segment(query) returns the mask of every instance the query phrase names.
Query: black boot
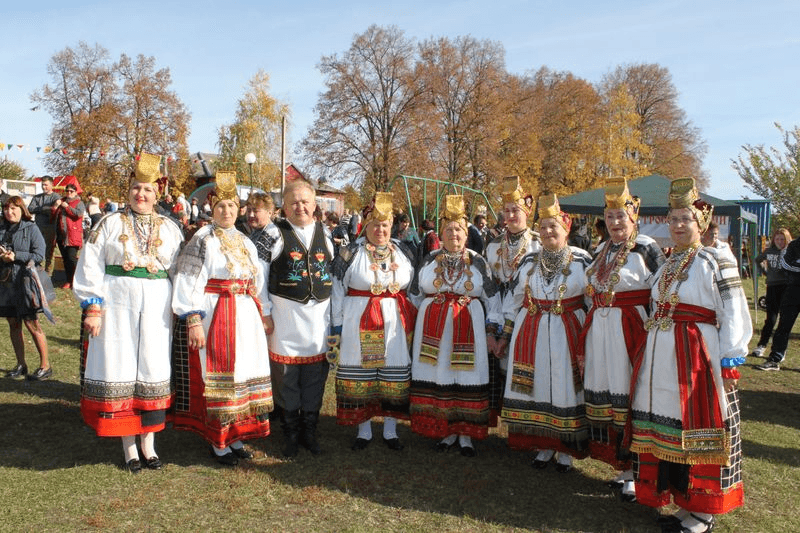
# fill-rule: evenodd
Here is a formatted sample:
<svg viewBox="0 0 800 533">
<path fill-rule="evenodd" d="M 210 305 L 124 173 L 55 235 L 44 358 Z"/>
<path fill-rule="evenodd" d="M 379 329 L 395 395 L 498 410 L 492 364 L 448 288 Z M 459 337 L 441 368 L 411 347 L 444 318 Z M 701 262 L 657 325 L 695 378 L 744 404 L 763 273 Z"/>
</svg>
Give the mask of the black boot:
<svg viewBox="0 0 800 533">
<path fill-rule="evenodd" d="M 285 457 L 293 457 L 297 455 L 298 451 L 298 443 L 300 431 L 300 424 L 301 420 L 299 411 L 290 411 L 283 409 L 281 411 L 281 424 L 284 436 L 284 447 L 282 452 Z"/>
<path fill-rule="evenodd" d="M 316 431 L 319 418 L 319 411 L 314 412 L 302 412 L 302 431 L 300 437 L 300 443 L 314 455 L 318 455 L 322 452 L 316 437 Z"/>
</svg>

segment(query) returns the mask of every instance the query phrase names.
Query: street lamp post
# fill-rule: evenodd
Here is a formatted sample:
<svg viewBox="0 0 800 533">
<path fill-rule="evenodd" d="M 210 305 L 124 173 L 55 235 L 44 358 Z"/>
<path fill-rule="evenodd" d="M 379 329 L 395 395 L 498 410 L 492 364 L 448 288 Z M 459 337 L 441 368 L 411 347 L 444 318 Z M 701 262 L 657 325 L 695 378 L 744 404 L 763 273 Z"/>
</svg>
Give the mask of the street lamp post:
<svg viewBox="0 0 800 533">
<path fill-rule="evenodd" d="M 250 195 L 253 191 L 253 165 L 256 161 L 256 156 L 252 153 L 247 153 L 245 156 L 245 162 L 249 165 L 250 183 Z"/>
</svg>

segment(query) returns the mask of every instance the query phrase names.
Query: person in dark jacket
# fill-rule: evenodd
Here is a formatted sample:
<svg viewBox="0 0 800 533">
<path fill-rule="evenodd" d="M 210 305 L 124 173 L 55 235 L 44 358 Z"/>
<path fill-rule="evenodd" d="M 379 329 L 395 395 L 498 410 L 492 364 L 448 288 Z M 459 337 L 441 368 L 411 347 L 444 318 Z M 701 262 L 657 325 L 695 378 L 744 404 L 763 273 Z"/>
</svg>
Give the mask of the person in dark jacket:
<svg viewBox="0 0 800 533">
<path fill-rule="evenodd" d="M 788 244 L 792 240 L 789 231 L 785 228 L 780 228 L 774 232 L 770 246 L 755 258 L 755 264 L 760 266 L 766 264 L 766 315 L 757 347 L 748 355 L 754 357 L 763 357 L 778 318 L 782 298 L 787 282 L 786 272 L 780 268 L 780 258 Z"/>
<path fill-rule="evenodd" d="M 0 288 L 0 316 L 6 317 L 9 324 L 11 340 L 17 360 L 17 366 L 5 375 L 11 379 L 20 379 L 43 380 L 51 377 L 52 373 L 48 357 L 48 347 L 45 335 L 38 321 L 37 314 L 41 309 L 25 289 L 25 278 L 30 260 L 39 265 L 45 257 L 45 241 L 20 196 L 11 196 L 3 204 L 3 218 L 0 224 Z M 22 328 L 23 323 L 31 334 L 40 357 L 40 364 L 38 369 L 29 376 L 24 353 L 25 349 Z"/>
<path fill-rule="evenodd" d="M 786 271 L 787 283 L 781 301 L 778 324 L 773 337 L 772 349 L 767 361 L 763 364 L 755 367 L 760 370 L 771 371 L 780 370 L 780 365 L 785 358 L 790 333 L 797 317 L 800 312 L 800 237 L 790 242 L 780 259 L 780 267 Z"/>
<path fill-rule="evenodd" d="M 56 202 L 62 198 L 59 194 L 53 191 L 53 178 L 49 176 L 42 176 L 41 183 L 43 192 L 36 195 L 32 198 L 28 208 L 29 212 L 35 217 L 35 222 L 41 233 L 45 241 L 46 248 L 45 259 L 45 269 L 51 276 L 53 271 L 53 254 L 55 246 L 55 219 L 54 214 L 57 207 Z"/>
</svg>

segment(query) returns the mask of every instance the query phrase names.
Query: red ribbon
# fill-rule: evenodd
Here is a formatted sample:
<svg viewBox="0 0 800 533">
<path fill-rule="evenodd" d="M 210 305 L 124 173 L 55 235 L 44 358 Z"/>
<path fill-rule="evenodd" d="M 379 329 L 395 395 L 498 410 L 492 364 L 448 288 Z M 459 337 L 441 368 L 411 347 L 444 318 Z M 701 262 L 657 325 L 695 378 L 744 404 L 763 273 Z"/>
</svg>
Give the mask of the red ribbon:
<svg viewBox="0 0 800 533">
<path fill-rule="evenodd" d="M 524 320 L 516 339 L 514 350 L 514 361 L 535 367 L 535 360 L 536 342 L 539 324 L 542 316 L 545 312 L 551 313 L 558 302 L 557 300 L 543 300 L 532 298 L 526 294 L 522 309 L 530 308 L 531 304 L 536 306 L 535 313 L 526 312 Z M 562 309 L 560 315 L 565 327 L 566 337 L 573 369 L 573 380 L 576 388 L 581 388 L 584 365 L 583 351 L 579 348 L 579 340 L 581 333 L 581 324 L 575 312 L 583 307 L 583 296 L 576 296 L 560 301 Z"/>
<path fill-rule="evenodd" d="M 453 308 L 453 353 L 457 352 L 456 347 L 463 351 L 474 351 L 474 334 L 468 306 L 472 298 L 466 295 L 448 292 L 425 295 L 433 299 L 426 309 L 424 318 L 423 333 L 423 341 L 438 348 L 444 327 L 445 320 L 447 316 L 448 306 Z"/>
<path fill-rule="evenodd" d="M 236 347 L 234 330 L 230 326 L 236 324 L 236 314 L 235 295 L 240 294 L 247 294 L 252 297 L 256 305 L 260 316 L 262 312 L 262 306 L 256 294 L 256 289 L 252 280 L 237 280 L 209 279 L 205 288 L 206 293 L 218 294 L 219 298 L 213 314 L 208 333 L 206 353 L 207 373 L 232 373 L 234 368 Z"/>
<path fill-rule="evenodd" d="M 360 322 L 360 330 L 365 331 L 382 330 L 384 327 L 384 320 L 380 305 L 380 301 L 385 298 L 391 298 L 396 299 L 401 322 L 406 333 L 407 334 L 411 333 L 414 327 L 417 312 L 416 308 L 407 297 L 406 291 L 398 291 L 396 294 L 386 290 L 376 295 L 369 291 L 349 288 L 346 296 L 369 297 L 366 308 L 362 314 Z"/>
</svg>

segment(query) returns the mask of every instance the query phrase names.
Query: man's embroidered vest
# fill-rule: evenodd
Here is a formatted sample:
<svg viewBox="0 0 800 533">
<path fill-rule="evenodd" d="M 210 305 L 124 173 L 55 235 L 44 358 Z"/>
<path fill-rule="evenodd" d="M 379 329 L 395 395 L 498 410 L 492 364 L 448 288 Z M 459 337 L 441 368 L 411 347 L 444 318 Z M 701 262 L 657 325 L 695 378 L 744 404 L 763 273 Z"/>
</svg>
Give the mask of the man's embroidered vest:
<svg viewBox="0 0 800 533">
<path fill-rule="evenodd" d="M 289 222 L 285 220 L 279 220 L 275 224 L 280 231 L 283 239 L 283 248 L 280 256 L 274 259 L 270 267 L 269 288 L 270 293 L 287 299 L 306 304 L 311 298 L 320 301 L 330 298 L 332 287 L 332 278 L 330 272 L 330 265 L 332 257 L 326 245 L 325 236 L 321 223 L 316 222 L 310 249 L 306 249 L 293 230 Z"/>
</svg>

